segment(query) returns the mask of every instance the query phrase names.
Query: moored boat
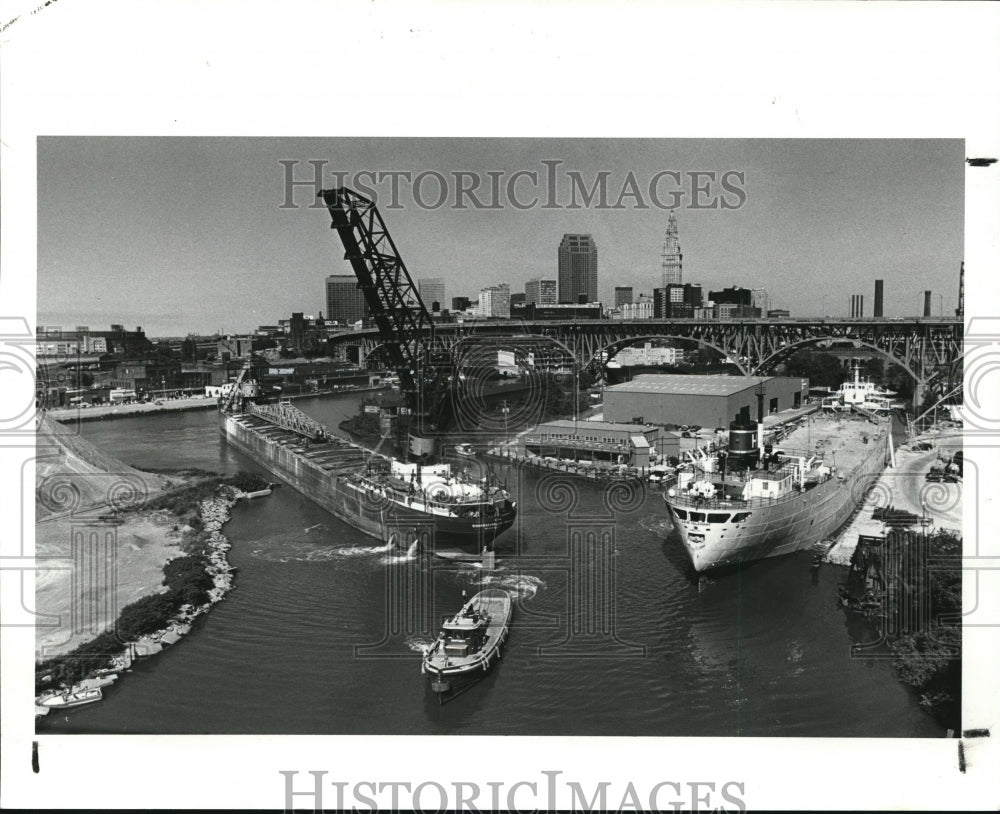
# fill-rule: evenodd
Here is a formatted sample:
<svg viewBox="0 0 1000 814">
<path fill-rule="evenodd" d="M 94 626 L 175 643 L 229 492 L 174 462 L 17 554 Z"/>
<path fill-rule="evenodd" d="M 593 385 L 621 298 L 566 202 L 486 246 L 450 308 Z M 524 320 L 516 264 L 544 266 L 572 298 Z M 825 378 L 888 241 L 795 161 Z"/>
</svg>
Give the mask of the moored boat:
<svg viewBox="0 0 1000 814">
<path fill-rule="evenodd" d="M 445 619 L 438 637 L 424 652 L 422 672 L 429 677 L 431 687 L 442 703 L 460 692 L 470 683 L 481 677 L 500 659 L 507 636 L 513 607 L 510 595 L 504 590 L 491 588 L 479 592 L 467 602 L 458 613 Z"/>
<path fill-rule="evenodd" d="M 92 703 L 102 700 L 103 696 L 101 688 L 92 688 L 76 691 L 78 692 L 67 692 L 39 700 L 35 705 L 47 708 L 69 708 Z"/>
</svg>

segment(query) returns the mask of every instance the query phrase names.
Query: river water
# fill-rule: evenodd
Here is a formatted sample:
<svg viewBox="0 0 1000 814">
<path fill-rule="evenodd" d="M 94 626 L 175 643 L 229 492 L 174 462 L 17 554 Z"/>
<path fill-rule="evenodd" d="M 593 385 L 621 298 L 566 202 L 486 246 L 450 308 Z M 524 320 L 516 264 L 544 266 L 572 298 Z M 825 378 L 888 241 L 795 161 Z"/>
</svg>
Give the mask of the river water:
<svg viewBox="0 0 1000 814">
<path fill-rule="evenodd" d="M 498 568 L 488 575 L 472 565 L 448 563 L 413 552 L 385 551 L 372 539 L 330 516 L 289 487 L 278 488 L 270 497 L 237 505 L 224 531 L 232 544 L 228 559 L 238 569 L 235 590 L 197 622 L 190 636 L 156 656 L 142 661 L 105 693 L 104 702 L 41 720 L 39 730 L 52 732 L 178 734 L 396 734 L 937 737 L 945 734 L 894 675 L 891 662 L 874 647 L 852 655 L 852 641 L 872 635 L 840 610 L 837 589 L 847 571 L 828 564 L 814 572 L 808 551 L 759 563 L 699 586 L 668 523 L 660 495 L 646 491 L 606 493 L 601 486 L 500 466 L 519 504 L 518 523 L 498 540 Z M 504 586 L 516 597 L 514 622 L 502 661 L 469 691 L 441 707 L 420 672 L 420 648 L 433 639 L 441 618 L 484 584 Z M 82 434 L 100 448 L 139 468 L 197 467 L 227 472 L 260 467 L 222 442 L 213 411 L 194 411 L 82 424 Z M 331 429 L 358 409 L 358 394 L 296 402 Z"/>
</svg>

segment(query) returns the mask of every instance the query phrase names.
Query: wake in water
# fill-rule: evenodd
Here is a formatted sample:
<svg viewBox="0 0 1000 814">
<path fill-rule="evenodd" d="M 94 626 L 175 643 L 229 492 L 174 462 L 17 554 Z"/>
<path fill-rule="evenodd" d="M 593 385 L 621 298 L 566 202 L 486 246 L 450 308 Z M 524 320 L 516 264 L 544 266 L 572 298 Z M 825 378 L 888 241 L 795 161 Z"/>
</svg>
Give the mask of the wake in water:
<svg viewBox="0 0 1000 814">
<path fill-rule="evenodd" d="M 656 533 L 665 536 L 673 530 L 673 525 L 671 521 L 668 517 L 659 517 L 655 515 L 640 517 L 639 524 L 644 530 Z"/>
<path fill-rule="evenodd" d="M 520 573 L 502 574 L 492 573 L 481 576 L 478 581 L 480 585 L 486 587 L 490 586 L 502 588 L 510 593 L 514 598 L 523 599 L 529 599 L 534 597 L 540 589 L 545 587 L 546 583 L 538 577 Z"/>
<path fill-rule="evenodd" d="M 355 546 L 335 549 L 338 556 L 348 557 L 383 554 L 395 550 L 395 543 L 391 541 L 381 546 Z"/>
<path fill-rule="evenodd" d="M 382 555 L 394 550 L 394 542 L 379 546 L 355 546 L 343 548 L 333 547 L 317 548 L 312 544 L 301 542 L 284 542 L 280 544 L 276 543 L 274 548 L 259 548 L 251 550 L 251 556 L 260 560 L 283 563 L 292 562 L 325 562 L 344 557 L 367 556 L 373 556 Z"/>
<path fill-rule="evenodd" d="M 415 652 L 422 653 L 432 644 L 436 641 L 434 638 L 421 637 L 417 636 L 410 636 L 405 641 L 406 646 L 411 650 Z"/>
<path fill-rule="evenodd" d="M 308 533 L 314 530 L 323 526 L 323 524 L 322 523 L 318 523 L 312 526 L 311 526 L 304 529 L 304 533 Z"/>
<path fill-rule="evenodd" d="M 411 561 L 417 558 L 419 551 L 419 541 L 414 541 L 405 553 L 401 554 L 385 556 L 380 560 L 384 564 L 395 564 L 403 562 Z"/>
</svg>

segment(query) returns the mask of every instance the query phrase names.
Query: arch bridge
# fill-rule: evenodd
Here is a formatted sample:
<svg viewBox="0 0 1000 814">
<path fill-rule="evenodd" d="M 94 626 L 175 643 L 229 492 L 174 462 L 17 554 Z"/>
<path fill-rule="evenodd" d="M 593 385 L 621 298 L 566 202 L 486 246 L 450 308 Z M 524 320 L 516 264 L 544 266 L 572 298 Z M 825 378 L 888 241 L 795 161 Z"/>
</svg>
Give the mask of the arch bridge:
<svg viewBox="0 0 1000 814">
<path fill-rule="evenodd" d="M 848 341 L 874 351 L 906 370 L 915 380 L 914 403 L 920 404 L 928 387 L 954 386 L 963 350 L 964 323 L 960 317 L 816 318 L 712 320 L 678 319 L 611 320 L 482 320 L 460 323 L 436 323 L 428 351 L 455 354 L 469 341 L 502 340 L 503 345 L 537 346 L 546 342 L 561 346 L 581 366 L 597 370 L 621 348 L 650 339 L 688 339 L 723 353 L 745 375 L 764 375 L 799 350 L 830 340 Z M 334 345 L 357 345 L 361 364 L 385 342 L 375 329 L 334 335 Z"/>
</svg>

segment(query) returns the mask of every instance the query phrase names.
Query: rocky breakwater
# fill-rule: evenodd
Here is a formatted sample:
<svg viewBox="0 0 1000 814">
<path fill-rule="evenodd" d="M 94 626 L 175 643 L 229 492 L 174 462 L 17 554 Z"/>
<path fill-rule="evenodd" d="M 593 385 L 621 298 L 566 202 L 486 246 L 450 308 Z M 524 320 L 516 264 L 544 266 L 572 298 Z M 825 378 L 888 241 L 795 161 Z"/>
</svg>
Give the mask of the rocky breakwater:
<svg viewBox="0 0 1000 814">
<path fill-rule="evenodd" d="M 247 492 L 227 483 L 218 487 L 215 494 L 201 499 L 198 515 L 201 527 L 196 539 L 198 544 L 193 553 L 171 560 L 164 568 L 165 591 L 151 595 L 124 608 L 113 628 L 67 654 L 36 666 L 35 716 L 41 718 L 52 710 L 79 706 L 102 700 L 102 688 L 111 685 L 130 667 L 135 659 L 154 655 L 189 633 L 195 620 L 207 612 L 234 588 L 235 570 L 228 562 L 227 555 L 231 545 L 222 530 L 236 501 L 247 496 Z"/>
</svg>

